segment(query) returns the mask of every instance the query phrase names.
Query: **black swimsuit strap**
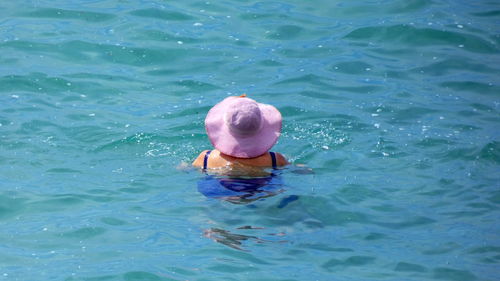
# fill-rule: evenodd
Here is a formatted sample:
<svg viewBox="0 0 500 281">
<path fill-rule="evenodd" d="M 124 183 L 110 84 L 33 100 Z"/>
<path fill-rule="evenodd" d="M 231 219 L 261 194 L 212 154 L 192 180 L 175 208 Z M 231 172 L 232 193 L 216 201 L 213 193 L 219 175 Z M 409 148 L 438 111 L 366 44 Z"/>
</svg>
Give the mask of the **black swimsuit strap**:
<svg viewBox="0 0 500 281">
<path fill-rule="evenodd" d="M 276 156 L 275 152 L 269 152 L 269 153 L 271 157 L 272 163 L 272 167 L 273 169 L 277 169 L 277 163 Z"/>
<path fill-rule="evenodd" d="M 203 169 L 206 170 L 207 168 L 208 162 L 208 158 L 211 152 L 211 150 L 210 150 L 208 151 L 207 151 L 204 157 L 203 165 Z"/>
</svg>

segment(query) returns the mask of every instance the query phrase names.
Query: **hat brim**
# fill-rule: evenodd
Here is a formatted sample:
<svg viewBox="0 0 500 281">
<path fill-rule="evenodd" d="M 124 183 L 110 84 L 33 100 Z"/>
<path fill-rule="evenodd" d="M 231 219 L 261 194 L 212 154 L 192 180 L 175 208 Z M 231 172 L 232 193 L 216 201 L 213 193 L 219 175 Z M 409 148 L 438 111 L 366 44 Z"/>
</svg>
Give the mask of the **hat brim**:
<svg viewBox="0 0 500 281">
<path fill-rule="evenodd" d="M 280 112 L 273 106 L 265 104 L 256 103 L 261 111 L 262 120 L 261 129 L 256 134 L 249 136 L 241 136 L 235 135 L 231 132 L 224 119 L 224 115 L 231 103 L 231 99 L 241 97 L 228 97 L 210 109 L 205 120 L 205 128 L 210 141 L 214 147 L 224 154 L 239 158 L 253 158 L 261 155 L 269 151 L 279 138 L 282 126 L 282 118 Z"/>
</svg>

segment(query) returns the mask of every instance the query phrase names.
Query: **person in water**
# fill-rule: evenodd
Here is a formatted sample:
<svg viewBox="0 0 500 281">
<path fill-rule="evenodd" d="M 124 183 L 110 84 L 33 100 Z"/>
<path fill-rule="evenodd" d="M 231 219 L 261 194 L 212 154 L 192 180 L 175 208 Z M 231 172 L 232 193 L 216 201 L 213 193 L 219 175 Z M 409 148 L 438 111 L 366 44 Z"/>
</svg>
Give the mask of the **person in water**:
<svg viewBox="0 0 500 281">
<path fill-rule="evenodd" d="M 211 108 L 208 113 L 205 120 L 205 126 L 208 137 L 214 149 L 202 151 L 192 164 L 193 166 L 205 169 L 214 168 L 262 168 L 269 167 L 276 168 L 287 165 L 288 162 L 282 154 L 269 151 L 277 141 L 281 133 L 282 121 L 281 113 L 272 105 L 258 103 L 254 100 L 246 97 L 246 95 L 228 97 Z"/>
</svg>

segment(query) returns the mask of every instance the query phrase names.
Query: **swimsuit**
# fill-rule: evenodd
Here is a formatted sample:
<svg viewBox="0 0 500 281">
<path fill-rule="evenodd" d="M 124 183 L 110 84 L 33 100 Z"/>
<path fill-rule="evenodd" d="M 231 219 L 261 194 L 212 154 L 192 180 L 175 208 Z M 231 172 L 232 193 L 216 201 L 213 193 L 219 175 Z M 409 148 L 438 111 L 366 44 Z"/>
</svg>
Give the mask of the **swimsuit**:
<svg viewBox="0 0 500 281">
<path fill-rule="evenodd" d="M 243 177 L 232 177 L 216 175 L 208 175 L 203 179 L 198 182 L 198 191 L 208 197 L 216 198 L 233 197 L 238 197 L 248 199 L 256 199 L 269 196 L 271 194 L 277 194 L 281 192 L 283 185 L 281 178 L 276 172 L 277 166 L 276 154 L 273 152 L 269 152 L 272 160 L 272 166 L 274 170 L 269 176 L 263 177 L 241 178 Z M 207 151 L 204 157 L 203 166 L 204 171 L 206 171 L 208 167 L 208 158 L 211 151 Z"/>
<path fill-rule="evenodd" d="M 276 153 L 274 152 L 269 152 L 269 153 L 271 157 L 272 163 L 272 167 L 273 169 L 277 169 L 277 164 Z M 204 157 L 203 165 L 203 169 L 206 170 L 208 167 L 208 159 L 211 152 L 211 150 L 207 151 Z"/>
<path fill-rule="evenodd" d="M 198 191 L 207 197 L 216 198 L 232 197 L 249 198 L 255 198 L 255 199 L 272 194 L 278 194 L 283 187 L 282 179 L 278 176 L 272 175 L 267 177 L 255 178 L 232 178 L 210 175 L 198 181 Z"/>
</svg>

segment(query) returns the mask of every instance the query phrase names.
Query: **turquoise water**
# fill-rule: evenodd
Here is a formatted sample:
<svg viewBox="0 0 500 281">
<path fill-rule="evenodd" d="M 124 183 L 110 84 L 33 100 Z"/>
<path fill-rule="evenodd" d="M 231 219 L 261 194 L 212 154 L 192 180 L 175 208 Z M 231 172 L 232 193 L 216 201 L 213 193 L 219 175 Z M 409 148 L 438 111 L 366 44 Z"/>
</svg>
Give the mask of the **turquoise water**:
<svg viewBox="0 0 500 281">
<path fill-rule="evenodd" d="M 498 280 L 500 257 L 500 216 L 499 46 L 500 6 L 497 1 L 410 0 L 376 1 L 295 0 L 285 1 L 32 1 L 0 1 L 0 280 Z M 196 188 L 205 175 L 196 170 L 183 168 L 181 163 L 190 163 L 202 149 L 211 149 L 202 125 L 208 108 L 228 95 L 243 94 L 278 107 L 284 116 L 283 136 L 273 150 L 284 153 L 294 164 L 305 164 L 314 171 L 293 167 L 280 171 L 281 184 L 271 196 L 249 202 L 232 202 L 205 197 Z"/>
</svg>

